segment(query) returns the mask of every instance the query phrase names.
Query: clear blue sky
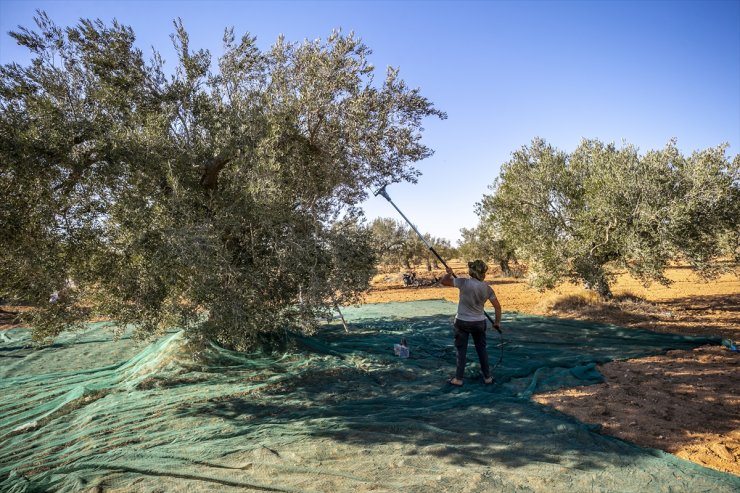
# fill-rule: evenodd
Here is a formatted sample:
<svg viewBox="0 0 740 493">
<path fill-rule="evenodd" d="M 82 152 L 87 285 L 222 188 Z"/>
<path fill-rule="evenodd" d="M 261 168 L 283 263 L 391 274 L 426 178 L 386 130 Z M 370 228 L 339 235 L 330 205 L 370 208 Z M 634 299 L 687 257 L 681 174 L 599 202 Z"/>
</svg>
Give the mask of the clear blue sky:
<svg viewBox="0 0 740 493">
<path fill-rule="evenodd" d="M 513 151 L 538 136 L 566 151 L 574 150 L 582 138 L 597 138 L 607 142 L 629 142 L 644 151 L 663 147 L 673 136 L 684 153 L 728 142 L 730 156 L 740 153 L 740 0 L 704 1 L 546 1 L 517 2 L 491 1 L 463 2 L 397 1 L 261 2 L 233 1 L 0 1 L 0 63 L 27 62 L 29 57 L 6 34 L 20 24 L 32 28 L 35 8 L 45 10 L 58 25 L 72 25 L 81 17 L 115 19 L 134 28 L 140 47 L 149 53 L 151 45 L 173 61 L 170 38 L 173 18 L 181 17 L 191 36 L 191 48 L 207 48 L 218 56 L 224 27 L 233 25 L 237 34 L 248 31 L 267 49 L 281 32 L 292 41 L 325 37 L 335 28 L 356 32 L 374 52 L 371 60 L 381 71 L 388 65 L 400 67 L 402 77 L 448 114 L 447 121 L 428 120 L 424 140 L 437 154 L 417 165 L 423 173 L 417 185 L 399 184 L 387 188 L 391 197 L 420 230 L 456 241 L 461 227 L 472 227 L 478 222 L 473 210 Z M 384 199 L 373 197 L 364 204 L 367 216 L 401 218 Z"/>
</svg>

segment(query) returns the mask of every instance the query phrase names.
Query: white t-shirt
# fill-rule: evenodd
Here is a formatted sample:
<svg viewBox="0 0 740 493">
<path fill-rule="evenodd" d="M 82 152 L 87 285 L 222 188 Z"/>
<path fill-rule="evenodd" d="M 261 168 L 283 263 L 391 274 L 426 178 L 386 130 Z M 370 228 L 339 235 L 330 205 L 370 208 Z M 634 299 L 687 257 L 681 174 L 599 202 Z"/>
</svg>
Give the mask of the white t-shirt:
<svg viewBox="0 0 740 493">
<path fill-rule="evenodd" d="M 491 286 L 486 283 L 473 278 L 453 278 L 454 286 L 460 289 L 457 314 L 456 319 L 466 321 L 478 321 L 485 320 L 486 318 L 483 310 L 486 300 L 494 301 L 496 296 Z"/>
</svg>

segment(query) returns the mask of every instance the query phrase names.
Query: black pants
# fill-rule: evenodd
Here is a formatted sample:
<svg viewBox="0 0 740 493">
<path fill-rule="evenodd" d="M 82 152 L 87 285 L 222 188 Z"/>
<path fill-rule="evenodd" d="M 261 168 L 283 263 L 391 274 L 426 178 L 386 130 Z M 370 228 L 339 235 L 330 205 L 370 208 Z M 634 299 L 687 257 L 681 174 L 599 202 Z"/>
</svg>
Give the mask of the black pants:
<svg viewBox="0 0 740 493">
<path fill-rule="evenodd" d="M 490 377 L 490 371 L 487 352 L 486 331 L 486 320 L 473 322 L 458 320 L 456 319 L 454 325 L 454 335 L 455 345 L 457 352 L 456 379 L 463 379 L 466 362 L 467 350 L 469 335 L 472 335 L 476 351 L 478 355 L 483 375 L 486 379 Z"/>
</svg>

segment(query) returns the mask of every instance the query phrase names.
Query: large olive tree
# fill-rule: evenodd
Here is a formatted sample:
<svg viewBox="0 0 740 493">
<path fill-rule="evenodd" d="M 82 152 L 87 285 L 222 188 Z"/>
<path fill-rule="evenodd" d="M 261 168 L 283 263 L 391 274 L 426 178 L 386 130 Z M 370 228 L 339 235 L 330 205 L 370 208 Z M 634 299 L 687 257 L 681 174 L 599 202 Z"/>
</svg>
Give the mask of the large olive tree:
<svg viewBox="0 0 740 493">
<path fill-rule="evenodd" d="M 478 207 L 482 223 L 499 225 L 505 241 L 516 249 L 518 256 L 528 262 L 530 280 L 536 287 L 549 288 L 565 280 L 583 283 L 604 297 L 611 296 L 610 284 L 616 269 L 624 269 L 647 284 L 653 281 L 670 283 L 663 273 L 670 262 L 683 259 L 704 276 L 710 278 L 722 270 L 737 267 L 740 208 L 740 158 L 729 159 L 724 145 L 683 156 L 672 141 L 664 149 L 641 154 L 631 145 L 620 147 L 595 140 L 584 140 L 571 155 L 556 149 L 541 139 L 536 139 L 530 144 L 513 153 L 512 159 L 504 165 L 490 195 L 485 196 Z M 722 262 L 727 259 L 735 259 L 729 264 Z"/>
<path fill-rule="evenodd" d="M 280 37 L 270 50 L 260 51 L 253 37 L 225 30 L 223 54 L 214 63 L 208 51 L 191 49 L 187 32 L 178 20 L 172 37 L 179 60 L 168 72 L 159 54 L 146 61 L 129 27 L 88 20 L 67 28 L 57 27 L 44 13 L 38 13 L 36 30 L 21 28 L 10 35 L 33 53 L 30 65 L 7 64 L 0 69 L 0 297 L 37 306 L 27 317 L 39 338 L 49 337 L 94 315 L 137 326 L 142 334 L 154 334 L 170 326 L 186 327 L 192 338 L 213 340 L 235 347 L 247 347 L 262 335 L 283 327 L 309 328 L 337 302 L 352 300 L 366 287 L 373 268 L 373 255 L 358 206 L 368 190 L 390 182 L 414 181 L 418 172 L 411 164 L 432 154 L 419 138 L 424 117 L 445 115 L 399 78 L 397 69 L 389 69 L 382 81 L 376 81 L 369 50 L 357 37 L 334 32 L 324 41 L 291 43 Z"/>
</svg>

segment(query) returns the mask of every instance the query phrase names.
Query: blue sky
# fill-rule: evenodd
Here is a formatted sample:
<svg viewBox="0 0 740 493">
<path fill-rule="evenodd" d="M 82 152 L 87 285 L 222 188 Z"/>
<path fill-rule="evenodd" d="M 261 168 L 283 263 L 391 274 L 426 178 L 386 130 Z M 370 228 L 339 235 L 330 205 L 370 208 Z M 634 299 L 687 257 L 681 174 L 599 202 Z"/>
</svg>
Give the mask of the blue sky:
<svg viewBox="0 0 740 493">
<path fill-rule="evenodd" d="M 190 35 L 192 48 L 206 48 L 218 56 L 224 27 L 233 26 L 237 34 L 251 32 L 265 49 L 282 33 L 291 41 L 326 37 L 334 28 L 356 32 L 374 52 L 370 60 L 382 71 L 387 66 L 400 67 L 401 75 L 411 87 L 416 87 L 450 117 L 446 121 L 428 120 L 424 140 L 437 153 L 417 166 L 423 173 L 417 184 L 395 184 L 387 192 L 420 231 L 457 241 L 461 227 L 474 227 L 478 220 L 473 210 L 513 151 L 538 136 L 566 151 L 574 150 L 582 138 L 597 138 L 607 142 L 630 142 L 645 151 L 662 147 L 674 136 L 685 153 L 729 142 L 731 157 L 740 152 L 740 0 L 704 1 L 487 1 L 465 2 L 427 1 L 285 1 L 263 2 L 231 1 L 0 1 L 0 63 L 28 62 L 28 56 L 6 34 L 20 24 L 32 28 L 34 11 L 42 8 L 58 25 L 72 25 L 80 18 L 116 19 L 134 28 L 140 46 L 147 54 L 153 45 L 168 60 L 175 61 L 169 36 L 174 18 L 181 17 Z M 372 196 L 364 205 L 368 217 L 400 217 L 384 199 Z"/>
</svg>

